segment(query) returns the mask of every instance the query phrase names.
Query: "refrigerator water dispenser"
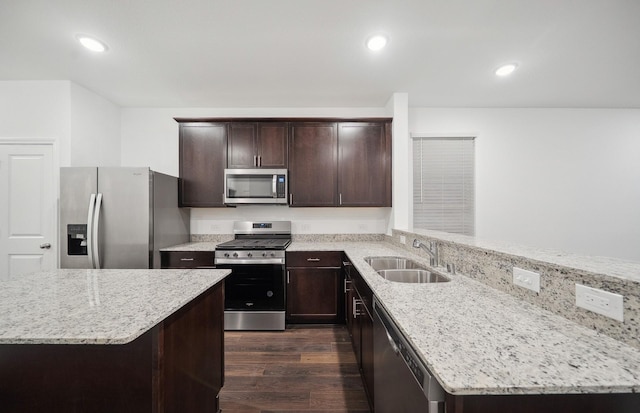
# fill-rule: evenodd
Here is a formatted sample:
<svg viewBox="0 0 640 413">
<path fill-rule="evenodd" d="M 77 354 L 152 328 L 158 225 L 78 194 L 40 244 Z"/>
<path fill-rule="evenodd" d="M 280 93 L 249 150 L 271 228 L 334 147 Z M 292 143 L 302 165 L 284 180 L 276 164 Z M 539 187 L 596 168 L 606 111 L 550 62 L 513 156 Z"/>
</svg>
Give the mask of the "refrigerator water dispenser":
<svg viewBox="0 0 640 413">
<path fill-rule="evenodd" d="M 67 251 L 68 255 L 87 255 L 87 224 L 67 224 Z"/>
</svg>

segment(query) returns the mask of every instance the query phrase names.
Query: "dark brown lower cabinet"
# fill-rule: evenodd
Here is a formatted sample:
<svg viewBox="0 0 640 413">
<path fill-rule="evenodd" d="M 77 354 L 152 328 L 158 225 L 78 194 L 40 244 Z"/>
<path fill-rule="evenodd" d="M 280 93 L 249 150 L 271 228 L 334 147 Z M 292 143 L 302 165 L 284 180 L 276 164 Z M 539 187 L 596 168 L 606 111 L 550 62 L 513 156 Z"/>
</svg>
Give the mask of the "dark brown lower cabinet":
<svg viewBox="0 0 640 413">
<path fill-rule="evenodd" d="M 218 394 L 224 382 L 224 355 L 223 318 L 224 282 L 220 282 L 130 343 L 105 345 L 93 344 L 12 344 L 0 345 L 0 412 L 85 412 L 158 413 L 181 412 L 218 412 Z"/>
<path fill-rule="evenodd" d="M 374 411 L 374 353 L 373 344 L 374 340 L 373 333 L 373 293 L 358 272 L 345 257 L 344 264 L 346 295 L 348 301 L 345 305 L 347 312 L 345 320 L 352 339 L 352 343 L 357 362 L 359 366 L 368 400 L 372 411 Z"/>
<path fill-rule="evenodd" d="M 341 280 L 341 269 L 323 269 L 306 268 L 302 269 L 288 269 L 287 300 L 287 321 L 291 323 L 339 323 L 342 315 L 342 301 L 339 296 Z"/>
<path fill-rule="evenodd" d="M 344 299 L 341 263 L 341 252 L 321 252 L 293 252 L 287 253 L 287 295 L 286 318 L 288 323 L 341 323 L 344 318 Z"/>
</svg>

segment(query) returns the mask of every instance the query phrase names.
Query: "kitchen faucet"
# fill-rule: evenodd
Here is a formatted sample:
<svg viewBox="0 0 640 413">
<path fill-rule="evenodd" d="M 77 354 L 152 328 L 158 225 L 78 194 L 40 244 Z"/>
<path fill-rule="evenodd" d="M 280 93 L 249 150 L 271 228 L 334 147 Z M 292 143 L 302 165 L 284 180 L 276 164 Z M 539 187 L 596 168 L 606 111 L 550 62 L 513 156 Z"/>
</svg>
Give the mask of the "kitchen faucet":
<svg viewBox="0 0 640 413">
<path fill-rule="evenodd" d="M 428 245 L 417 239 L 414 239 L 413 244 L 413 248 L 421 248 L 425 250 L 429 254 L 430 258 L 430 266 L 438 266 L 438 252 L 437 243 L 433 241 L 429 242 L 429 245 Z"/>
</svg>

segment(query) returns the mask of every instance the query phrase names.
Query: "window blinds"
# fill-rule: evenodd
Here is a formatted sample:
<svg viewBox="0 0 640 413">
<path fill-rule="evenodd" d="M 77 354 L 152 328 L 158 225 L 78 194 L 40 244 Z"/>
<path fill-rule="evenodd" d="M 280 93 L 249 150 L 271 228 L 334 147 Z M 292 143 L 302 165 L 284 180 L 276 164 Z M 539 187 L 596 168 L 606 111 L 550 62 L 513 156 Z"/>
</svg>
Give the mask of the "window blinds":
<svg viewBox="0 0 640 413">
<path fill-rule="evenodd" d="M 414 228 L 435 230 L 470 235 L 474 235 L 475 225 L 474 138 L 415 138 L 413 144 L 413 222 Z"/>
</svg>

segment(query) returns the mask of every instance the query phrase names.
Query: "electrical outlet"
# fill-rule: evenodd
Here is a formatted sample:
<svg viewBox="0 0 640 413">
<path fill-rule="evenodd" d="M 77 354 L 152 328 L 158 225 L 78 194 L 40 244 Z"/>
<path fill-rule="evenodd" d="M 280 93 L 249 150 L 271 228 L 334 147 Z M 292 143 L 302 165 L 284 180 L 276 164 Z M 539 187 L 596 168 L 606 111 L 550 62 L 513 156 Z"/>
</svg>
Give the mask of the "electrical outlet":
<svg viewBox="0 0 640 413">
<path fill-rule="evenodd" d="M 533 291 L 539 294 L 540 290 L 540 274 L 538 273 L 522 269 L 517 267 L 513 267 L 513 283 L 519 286 Z"/>
<path fill-rule="evenodd" d="M 400 243 L 402 244 L 406 244 L 406 236 L 402 235 L 400 235 Z"/>
<path fill-rule="evenodd" d="M 623 303 L 624 299 L 622 295 L 609 292 L 602 290 L 589 287 L 580 284 L 576 284 L 576 306 L 583 308 L 588 310 L 614 319 L 621 322 L 624 322 L 623 313 Z"/>
</svg>

